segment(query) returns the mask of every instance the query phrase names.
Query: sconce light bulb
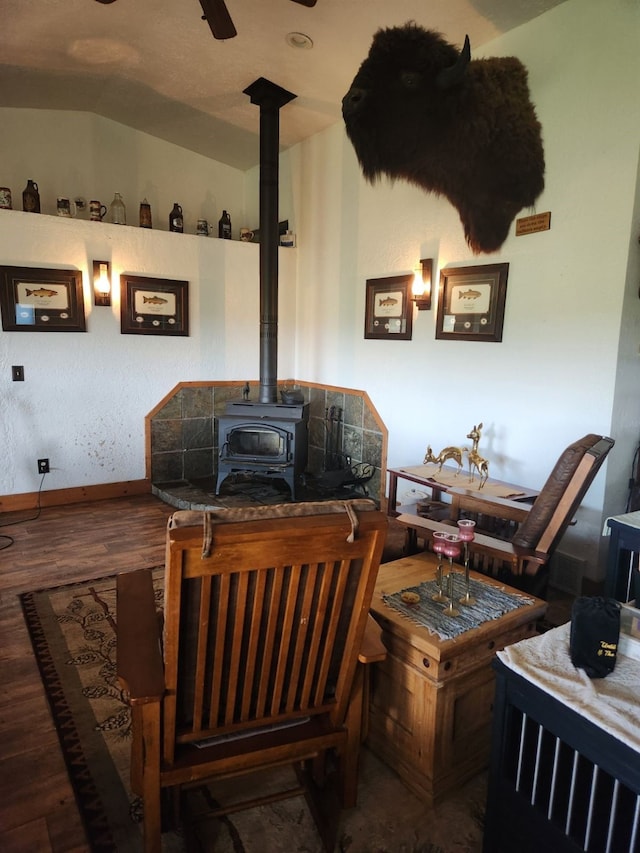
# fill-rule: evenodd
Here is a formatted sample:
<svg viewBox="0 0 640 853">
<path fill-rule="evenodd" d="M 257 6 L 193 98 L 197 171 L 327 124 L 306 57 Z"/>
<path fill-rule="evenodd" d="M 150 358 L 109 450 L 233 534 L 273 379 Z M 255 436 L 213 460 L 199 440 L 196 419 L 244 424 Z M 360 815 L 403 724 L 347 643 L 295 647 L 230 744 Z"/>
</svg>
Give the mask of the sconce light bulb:
<svg viewBox="0 0 640 853">
<path fill-rule="evenodd" d="M 108 294 L 110 291 L 110 284 L 108 274 L 108 266 L 104 263 L 100 263 L 99 275 L 96 287 L 98 291 L 103 294 Z"/>
<path fill-rule="evenodd" d="M 422 274 L 422 270 L 415 270 L 414 275 L 412 286 L 412 292 L 414 297 L 418 297 L 423 295 L 425 291 L 426 287 Z"/>
</svg>

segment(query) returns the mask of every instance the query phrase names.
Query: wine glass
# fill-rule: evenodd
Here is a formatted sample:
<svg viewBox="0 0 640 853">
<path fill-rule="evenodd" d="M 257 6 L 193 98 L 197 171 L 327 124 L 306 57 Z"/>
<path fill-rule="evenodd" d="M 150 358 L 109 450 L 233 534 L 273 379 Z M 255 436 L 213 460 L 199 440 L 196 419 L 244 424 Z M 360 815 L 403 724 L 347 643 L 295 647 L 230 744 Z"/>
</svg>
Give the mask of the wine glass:
<svg viewBox="0 0 640 853">
<path fill-rule="evenodd" d="M 461 537 L 457 534 L 447 534 L 445 542 L 444 553 L 448 558 L 449 562 L 448 587 L 448 597 L 449 601 L 448 605 L 444 610 L 445 615 L 454 616 L 459 615 L 459 610 L 453 606 L 454 581 L 453 558 L 457 558 L 461 552 Z"/>
<path fill-rule="evenodd" d="M 464 545 L 465 588 L 465 595 L 460 599 L 460 603 L 464 605 L 473 605 L 476 601 L 475 597 L 471 596 L 470 591 L 469 562 L 469 543 L 474 540 L 476 522 L 469 519 L 459 519 L 457 523 L 459 530 L 459 536 Z"/>
<path fill-rule="evenodd" d="M 438 587 L 438 592 L 432 595 L 432 600 L 439 602 L 447 602 L 448 599 L 443 590 L 443 573 L 442 569 L 443 557 L 446 545 L 446 541 L 449 534 L 442 531 L 434 531 L 432 546 L 434 552 L 438 554 L 438 565 L 436 571 L 436 583 Z"/>
</svg>

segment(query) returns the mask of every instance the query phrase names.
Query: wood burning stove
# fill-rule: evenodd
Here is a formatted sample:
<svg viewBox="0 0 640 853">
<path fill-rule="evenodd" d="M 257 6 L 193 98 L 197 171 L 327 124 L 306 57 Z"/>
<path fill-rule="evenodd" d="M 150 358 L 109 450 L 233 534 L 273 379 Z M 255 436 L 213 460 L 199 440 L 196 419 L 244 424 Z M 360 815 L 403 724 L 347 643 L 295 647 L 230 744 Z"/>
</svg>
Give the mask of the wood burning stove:
<svg viewBox="0 0 640 853">
<path fill-rule="evenodd" d="M 284 479 L 290 488 L 292 500 L 295 500 L 295 481 L 305 470 L 307 463 L 308 437 L 308 404 L 261 403 L 243 400 L 227 402 L 224 415 L 218 417 L 218 440 L 219 452 L 216 494 L 219 494 L 221 483 L 231 473 L 248 472 L 271 478 Z"/>
<path fill-rule="evenodd" d="M 250 472 L 272 478 L 283 478 L 290 487 L 292 500 L 295 500 L 295 478 L 304 472 L 307 462 L 308 434 L 308 403 L 277 403 L 278 238 L 279 109 L 297 96 L 263 78 L 259 78 L 244 91 L 260 109 L 260 379 L 258 403 L 247 399 L 228 402 L 224 414 L 218 420 L 218 440 L 219 454 L 216 490 L 218 495 L 221 482 L 232 472 Z"/>
</svg>

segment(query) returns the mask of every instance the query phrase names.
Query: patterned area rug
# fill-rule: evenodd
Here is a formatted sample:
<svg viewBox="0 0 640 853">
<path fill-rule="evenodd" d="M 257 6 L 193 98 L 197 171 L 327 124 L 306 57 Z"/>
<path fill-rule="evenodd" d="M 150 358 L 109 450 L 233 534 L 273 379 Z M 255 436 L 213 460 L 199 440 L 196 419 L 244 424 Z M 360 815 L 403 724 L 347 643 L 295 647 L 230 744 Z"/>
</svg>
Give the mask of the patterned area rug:
<svg viewBox="0 0 640 853">
<path fill-rule="evenodd" d="M 129 788 L 130 716 L 126 698 L 116 679 L 116 609 L 115 577 L 22 595 L 23 608 L 69 773 L 92 850 L 125 853 L 141 851 L 141 803 Z M 341 815 L 337 849 L 342 853 L 480 853 L 487 777 L 479 776 L 442 804 L 430 809 L 408 791 L 392 771 L 364 747 L 362 754 L 358 806 Z M 293 799 L 199 823 L 198 838 L 187 845 L 180 832 L 163 834 L 163 851 L 180 853 L 203 850 L 236 853 L 321 853 L 322 846 L 304 800 Z M 198 813 L 201 804 L 217 801 L 219 793 L 211 786 L 194 791 L 189 813 Z M 153 570 L 157 602 L 161 605 L 163 568 Z M 243 781 L 243 795 L 248 792 L 247 782 Z M 265 782 L 257 781 L 263 793 Z"/>
</svg>

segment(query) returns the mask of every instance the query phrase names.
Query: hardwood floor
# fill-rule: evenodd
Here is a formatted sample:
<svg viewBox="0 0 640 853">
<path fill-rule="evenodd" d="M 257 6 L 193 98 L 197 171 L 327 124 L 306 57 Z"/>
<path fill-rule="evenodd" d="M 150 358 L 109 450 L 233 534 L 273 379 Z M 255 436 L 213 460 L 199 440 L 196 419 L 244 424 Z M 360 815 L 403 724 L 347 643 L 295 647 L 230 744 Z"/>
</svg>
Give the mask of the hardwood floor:
<svg viewBox="0 0 640 853">
<path fill-rule="evenodd" d="M 5 853 L 76 853 L 89 850 L 68 777 L 22 613 L 19 593 L 164 563 L 165 521 L 174 509 L 151 495 L 134 497 L 43 509 L 38 518 L 33 519 L 34 511 L 0 515 L 0 533 L 14 539 L 13 544 L 0 552 L 0 797 L 0 849 Z M 0 548 L 7 544 L 0 537 Z"/>
<path fill-rule="evenodd" d="M 164 563 L 165 521 L 175 509 L 149 494 L 132 497 L 43 509 L 37 519 L 32 511 L 0 515 L 0 535 L 8 535 L 15 541 L 0 553 L 0 803 L 0 850 L 4 853 L 77 853 L 89 851 L 42 684 L 21 609 L 19 593 L 70 583 Z M 391 522 L 383 561 L 401 557 L 405 531 Z M 567 619 L 564 609 L 556 625 Z M 0 549 L 6 543 L 0 538 Z"/>
</svg>

